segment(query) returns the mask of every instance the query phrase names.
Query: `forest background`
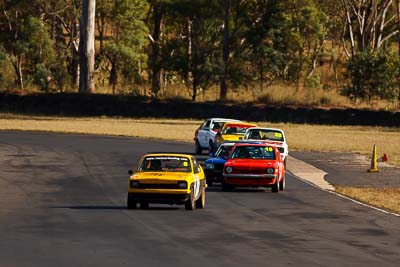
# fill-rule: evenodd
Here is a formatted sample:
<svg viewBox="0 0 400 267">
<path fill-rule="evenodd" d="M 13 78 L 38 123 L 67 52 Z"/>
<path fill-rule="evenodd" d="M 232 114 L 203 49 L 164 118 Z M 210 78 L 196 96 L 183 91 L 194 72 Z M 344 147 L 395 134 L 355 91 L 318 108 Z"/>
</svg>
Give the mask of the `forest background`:
<svg viewBox="0 0 400 267">
<path fill-rule="evenodd" d="M 90 93 L 115 94 L 160 99 L 182 99 L 199 102 L 210 101 L 256 102 L 279 105 L 297 105 L 358 107 L 398 110 L 400 101 L 400 0 L 179 0 L 89 0 L 95 2 L 95 61 L 93 78 L 96 89 Z M 22 94 L 42 92 L 79 92 L 82 19 L 82 0 L 0 0 L 0 91 L 15 92 Z"/>
</svg>

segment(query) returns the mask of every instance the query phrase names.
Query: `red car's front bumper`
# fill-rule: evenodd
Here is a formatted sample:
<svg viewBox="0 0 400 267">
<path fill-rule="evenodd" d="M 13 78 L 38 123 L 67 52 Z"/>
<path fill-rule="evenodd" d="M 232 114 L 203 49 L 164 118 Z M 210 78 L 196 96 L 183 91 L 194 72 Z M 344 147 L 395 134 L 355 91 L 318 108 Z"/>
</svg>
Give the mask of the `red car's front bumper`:
<svg viewBox="0 0 400 267">
<path fill-rule="evenodd" d="M 234 186 L 271 186 L 276 183 L 276 179 L 278 179 L 278 176 L 273 174 L 228 174 L 224 173 L 224 182 L 227 184 Z"/>
</svg>

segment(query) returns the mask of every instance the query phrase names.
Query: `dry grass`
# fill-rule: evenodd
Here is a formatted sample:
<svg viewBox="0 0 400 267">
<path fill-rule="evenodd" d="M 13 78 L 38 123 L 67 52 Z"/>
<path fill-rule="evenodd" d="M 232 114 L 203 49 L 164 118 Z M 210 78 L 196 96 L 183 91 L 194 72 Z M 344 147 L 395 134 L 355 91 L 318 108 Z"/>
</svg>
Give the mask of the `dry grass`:
<svg viewBox="0 0 400 267">
<path fill-rule="evenodd" d="M 122 119 L 100 118 L 70 118 L 48 117 L 40 117 L 12 116 L 4 114 L 0 116 L 0 129 L 7 130 L 17 130 L 40 131 L 74 133 L 93 134 L 106 135 L 129 136 L 158 139 L 184 141 L 189 142 L 193 140 L 194 132 L 200 122 L 187 120 L 180 121 L 176 120 L 140 119 Z"/>
<path fill-rule="evenodd" d="M 268 87 L 261 88 L 257 85 L 228 90 L 227 100 L 237 103 L 260 103 L 272 105 L 280 105 L 285 106 L 289 105 L 300 106 L 329 107 L 358 108 L 378 110 L 398 110 L 399 107 L 396 101 L 392 102 L 383 100 L 373 99 L 371 103 L 365 101 L 361 101 L 354 103 L 346 97 L 341 95 L 339 91 L 333 88 L 329 90 L 324 90 L 321 88 L 301 88 L 297 89 L 292 85 L 275 84 Z M 172 85 L 167 88 L 161 90 L 158 96 L 162 99 L 169 99 L 173 98 L 191 100 L 190 90 L 183 86 L 176 85 Z M 214 101 L 219 99 L 219 93 L 220 89 L 217 85 L 206 90 L 199 89 L 199 94 L 196 99 L 201 102 L 204 101 Z M 146 92 L 144 87 L 139 93 Z M 149 92 L 149 87 L 146 91 Z"/>
<path fill-rule="evenodd" d="M 369 204 L 383 209 L 392 211 L 400 213 L 400 188 L 388 189 L 367 188 L 345 187 L 337 187 L 336 190 L 339 193 L 348 196 L 361 202 Z"/>
</svg>

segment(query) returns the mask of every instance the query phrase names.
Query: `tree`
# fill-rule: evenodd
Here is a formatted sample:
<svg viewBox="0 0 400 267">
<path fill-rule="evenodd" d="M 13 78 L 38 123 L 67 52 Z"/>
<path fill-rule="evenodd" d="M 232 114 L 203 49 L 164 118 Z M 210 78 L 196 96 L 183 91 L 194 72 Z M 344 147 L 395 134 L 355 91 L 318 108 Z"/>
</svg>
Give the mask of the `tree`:
<svg viewBox="0 0 400 267">
<path fill-rule="evenodd" d="M 161 64 L 161 58 L 162 40 L 163 22 L 165 14 L 166 5 L 169 3 L 165 0 L 149 0 L 152 12 L 151 16 L 152 20 L 152 34 L 150 35 L 151 47 L 150 59 L 151 73 L 151 89 L 153 96 L 157 96 L 161 88 L 161 73 L 162 69 Z"/>
<path fill-rule="evenodd" d="M 163 46 L 161 50 L 161 65 L 163 69 L 168 72 L 177 74 L 185 80 L 185 84 L 189 89 L 194 102 L 200 92 L 219 82 L 221 61 L 221 35 L 222 31 L 219 8 L 219 1 L 211 1 L 199 0 L 195 1 L 185 0 L 176 0 L 166 6 L 164 35 L 169 36 L 168 39 L 163 40 Z"/>
<path fill-rule="evenodd" d="M 344 11 L 344 22 L 345 28 L 343 42 L 348 58 L 353 57 L 359 52 L 362 52 L 366 50 L 374 50 L 379 51 L 383 46 L 386 43 L 400 31 L 396 26 L 395 19 L 396 15 L 390 11 L 394 0 L 341 0 L 342 7 Z"/>
<path fill-rule="evenodd" d="M 351 77 L 351 85 L 347 86 L 343 91 L 343 93 L 353 99 L 355 102 L 360 99 L 367 98 L 369 103 L 373 97 L 390 100 L 395 98 L 399 94 L 398 89 L 398 80 L 400 68 L 400 60 L 391 53 L 385 53 L 384 51 L 366 50 L 365 52 L 359 53 L 348 62 L 347 68 L 349 77 Z"/>
<path fill-rule="evenodd" d="M 317 6 L 315 0 L 287 0 L 279 4 L 284 6 L 279 7 L 283 10 L 284 21 L 281 28 L 275 33 L 275 47 L 283 56 L 285 64 L 283 75 L 285 80 L 295 83 L 298 89 L 304 69 L 307 68 L 307 77 L 311 76 L 315 68 L 316 59 L 319 56 L 327 36 L 327 21 L 325 13 Z"/>
<path fill-rule="evenodd" d="M 122 73 L 127 80 L 133 81 L 140 76 L 142 68 L 144 67 L 147 57 L 144 53 L 148 42 L 147 35 L 147 28 L 144 22 L 144 15 L 148 7 L 146 1 L 136 0 L 124 0 L 116 1 L 110 0 L 103 4 L 113 3 L 107 11 L 110 15 L 110 19 L 108 23 L 110 24 L 110 35 L 107 42 L 103 45 L 104 47 L 103 52 L 111 65 L 110 69 L 109 82 L 113 89 L 113 95 L 115 92 L 115 87 L 118 81 L 119 75 Z"/>
<path fill-rule="evenodd" d="M 226 99 L 227 95 L 228 87 L 227 89 L 226 78 L 228 65 L 229 51 L 229 22 L 230 14 L 229 16 L 230 10 L 230 0 L 224 0 L 224 25 L 223 43 L 222 62 L 221 74 L 220 95 L 220 99 L 222 100 Z"/>
<path fill-rule="evenodd" d="M 0 3 L 3 14 L 0 18 L 0 49 L 4 52 L 7 59 L 12 64 L 16 79 L 16 83 L 20 90 L 24 90 L 26 81 L 32 81 L 37 83 L 47 89 L 47 83 L 50 76 L 50 67 L 51 63 L 54 58 L 54 45 L 50 37 L 48 27 L 40 16 L 40 12 L 35 12 L 35 6 L 30 3 L 22 1 L 17 2 L 1 0 Z"/>
<path fill-rule="evenodd" d="M 36 5 L 36 9 L 40 12 L 40 16 L 45 24 L 48 25 L 49 33 L 55 45 L 55 51 L 56 55 L 51 67 L 52 83 L 57 87 L 60 92 L 63 92 L 65 87 L 79 88 L 79 19 L 81 11 L 81 4 L 74 0 L 60 1 L 62 0 L 35 0 Z"/>
<path fill-rule="evenodd" d="M 82 7 L 81 28 L 80 35 L 81 33 L 80 42 L 80 81 L 79 92 L 84 93 L 92 93 L 95 91 L 94 76 L 95 50 L 95 12 L 96 0 L 82 0 Z"/>
</svg>

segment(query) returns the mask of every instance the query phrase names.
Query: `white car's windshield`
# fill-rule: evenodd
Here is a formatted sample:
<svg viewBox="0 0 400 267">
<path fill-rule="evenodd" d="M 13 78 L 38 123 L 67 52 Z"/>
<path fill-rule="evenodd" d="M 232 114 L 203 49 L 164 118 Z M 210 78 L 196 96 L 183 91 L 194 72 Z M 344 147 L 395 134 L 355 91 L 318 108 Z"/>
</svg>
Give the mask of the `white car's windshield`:
<svg viewBox="0 0 400 267">
<path fill-rule="evenodd" d="M 275 130 L 255 129 L 250 129 L 248 133 L 246 135 L 246 139 L 259 140 L 266 140 L 279 141 L 284 142 L 284 137 L 282 133 L 282 132 Z"/>
<path fill-rule="evenodd" d="M 191 167 L 189 159 L 185 157 L 163 156 L 155 156 L 153 157 L 146 157 L 143 161 L 139 169 L 140 171 L 151 172 L 191 172 Z"/>
</svg>

